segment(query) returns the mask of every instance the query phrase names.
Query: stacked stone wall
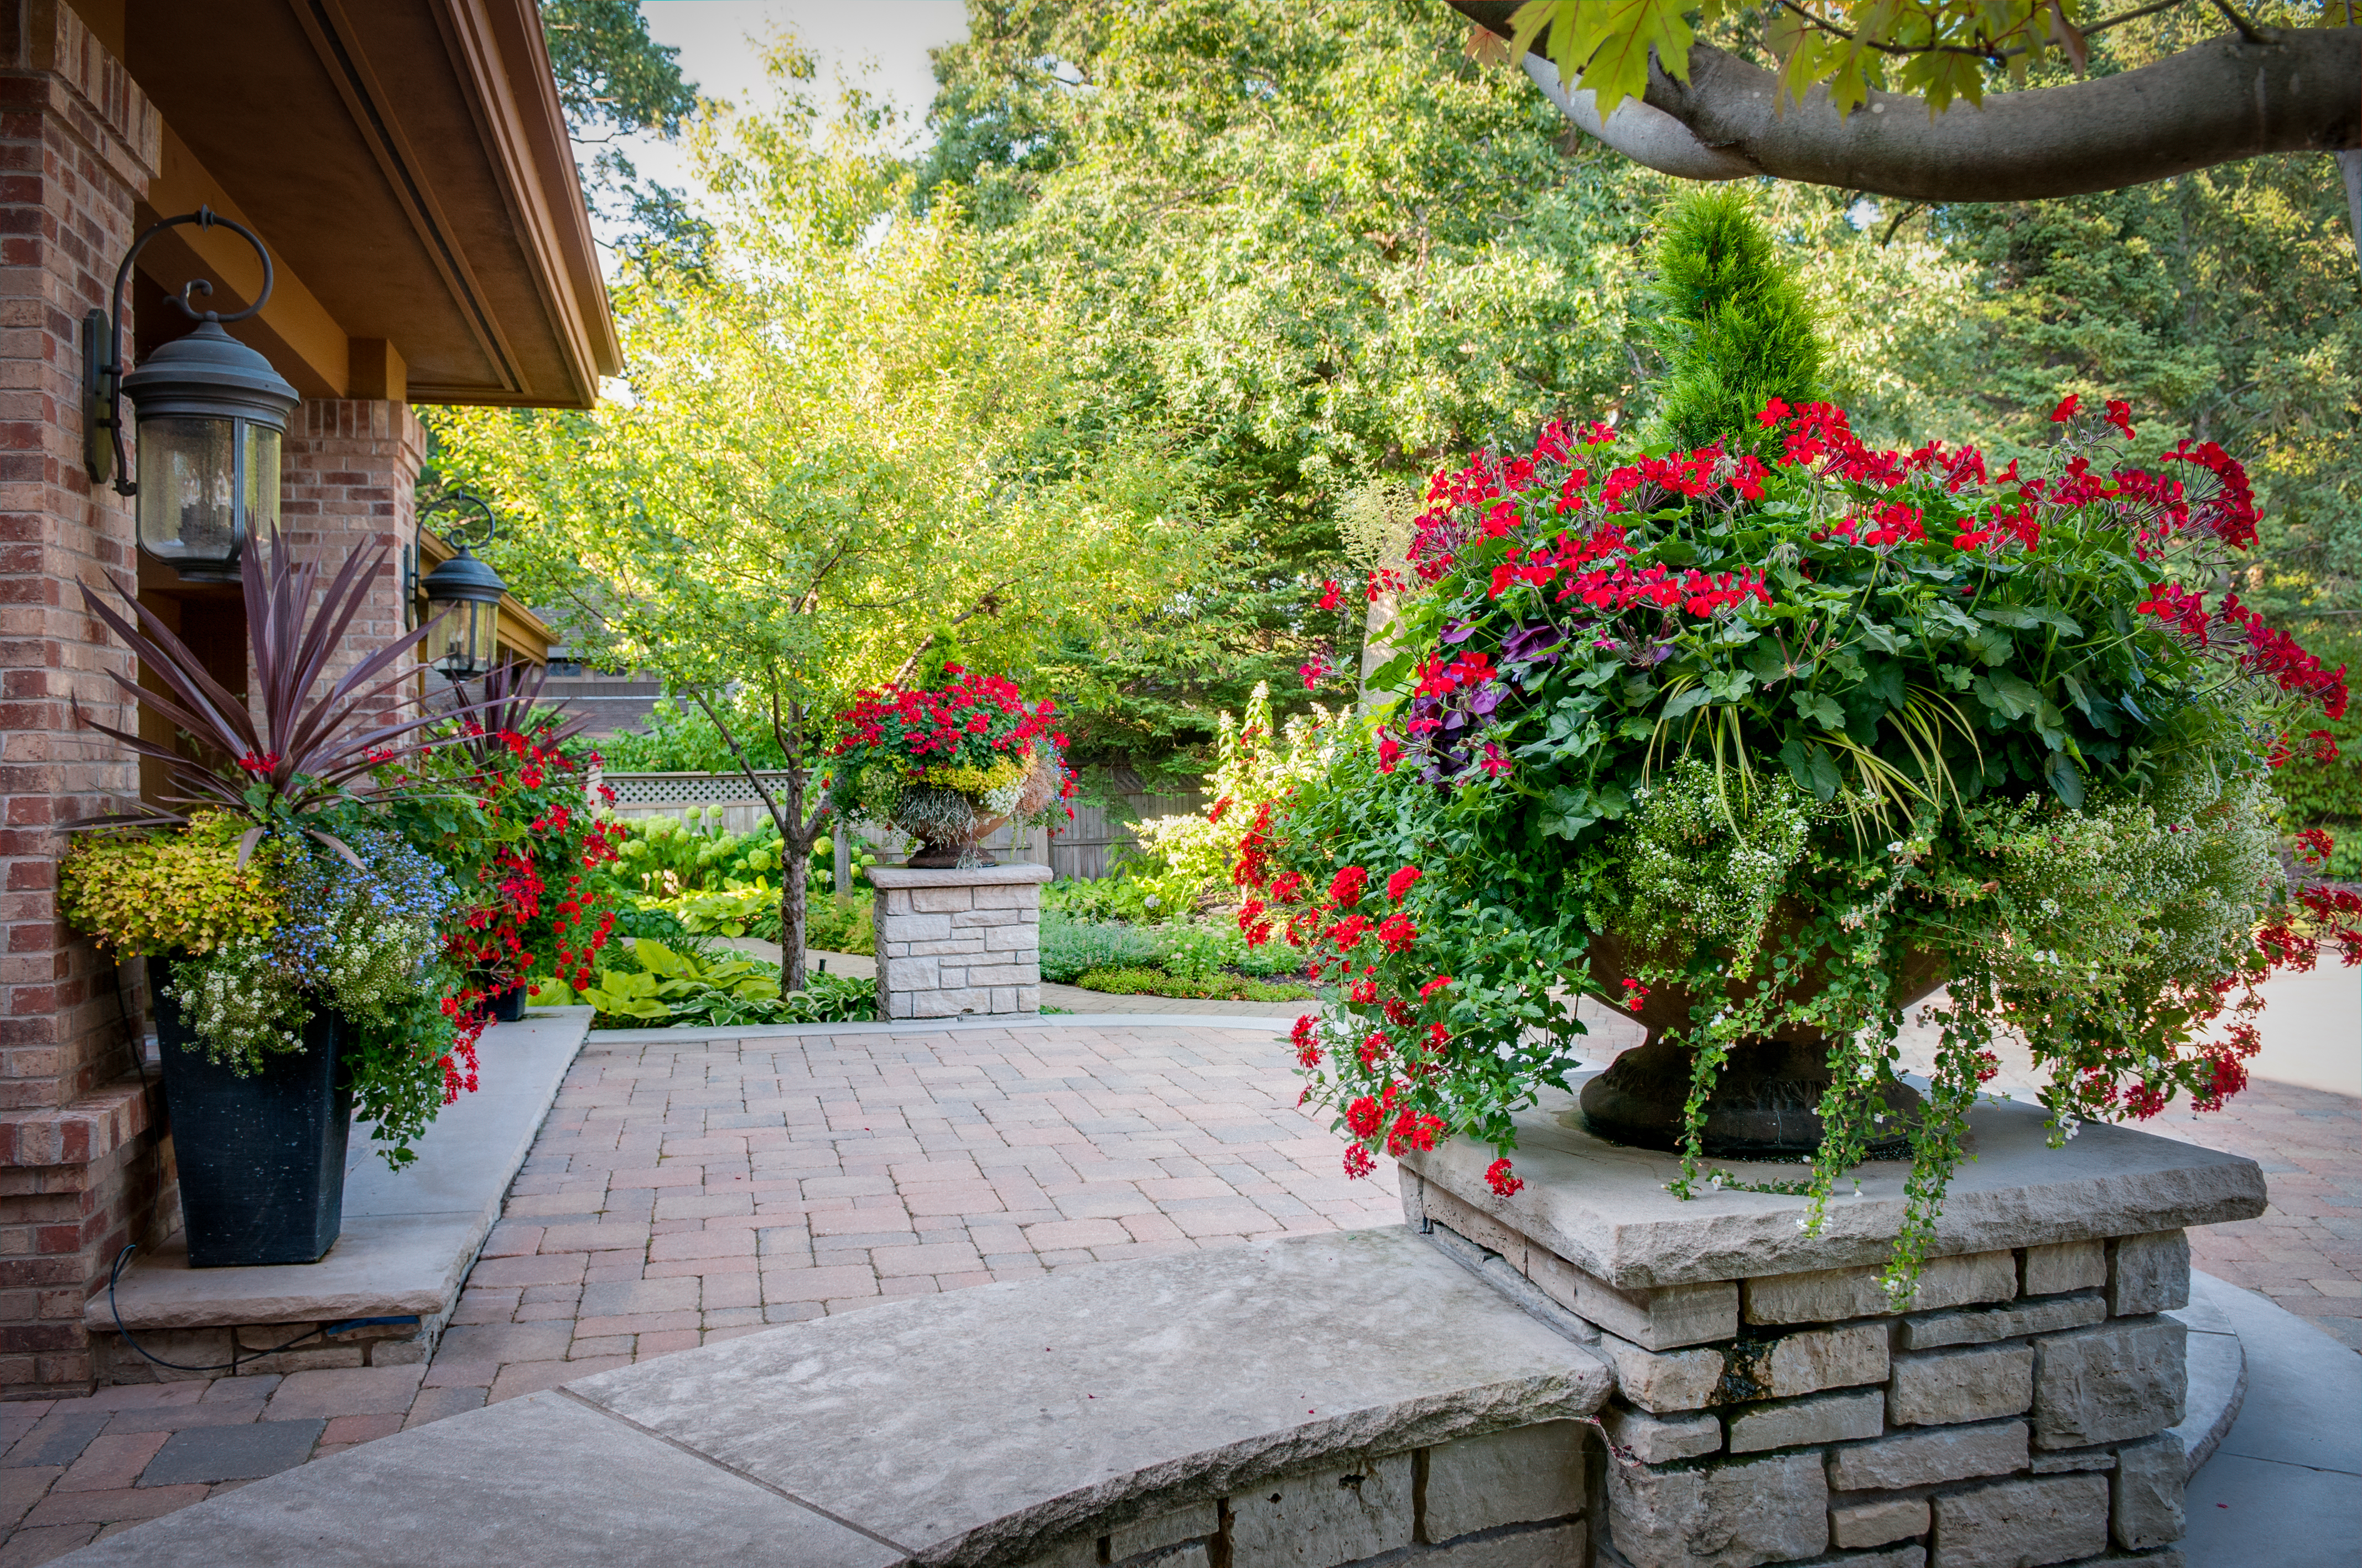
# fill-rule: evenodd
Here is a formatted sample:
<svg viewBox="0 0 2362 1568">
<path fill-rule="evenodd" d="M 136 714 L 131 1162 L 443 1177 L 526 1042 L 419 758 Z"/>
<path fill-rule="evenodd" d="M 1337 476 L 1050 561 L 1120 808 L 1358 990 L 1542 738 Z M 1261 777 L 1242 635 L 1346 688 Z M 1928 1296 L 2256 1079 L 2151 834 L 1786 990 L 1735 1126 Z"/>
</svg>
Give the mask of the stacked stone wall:
<svg viewBox="0 0 2362 1568">
<path fill-rule="evenodd" d="M 1860 1568 L 2029 1568 L 2056 1563 L 2140 1562 L 2179 1568 L 2187 1458 L 2176 1435 L 2186 1396 L 2185 1325 L 2164 1312 L 2188 1305 L 2189 1247 L 2180 1230 L 1929 1259 L 1906 1311 L 1891 1309 L 1877 1265 L 1620 1291 L 1418 1176 L 1406 1173 L 1406 1202 L 1414 1220 L 1486 1273 L 1515 1273 L 1591 1331 L 1616 1372 L 1617 1392 L 1601 1419 L 1611 1443 L 1597 1562 L 1631 1568 L 1755 1568 L 1761 1564 L 1859 1564 Z"/>
<path fill-rule="evenodd" d="M 1037 1013 L 1040 1007 L 1039 930 L 1041 885 L 1052 875 L 1045 866 L 1016 865 L 960 869 L 873 868 L 876 970 L 879 1016 L 889 1020 L 982 1014 Z"/>
<path fill-rule="evenodd" d="M 1374 1561 L 1439 1568 L 1580 1568 L 1589 1561 L 1587 1507 L 1600 1448 L 1589 1427 L 1574 1421 L 1551 1421 L 1376 1457 L 1345 1456 L 1318 1470 L 1261 1480 L 1236 1492 L 1098 1533 L 1081 1534 L 1032 1562 L 1028 1568 L 1090 1568 L 1105 1562 L 1131 1568 L 1334 1568 Z"/>
</svg>

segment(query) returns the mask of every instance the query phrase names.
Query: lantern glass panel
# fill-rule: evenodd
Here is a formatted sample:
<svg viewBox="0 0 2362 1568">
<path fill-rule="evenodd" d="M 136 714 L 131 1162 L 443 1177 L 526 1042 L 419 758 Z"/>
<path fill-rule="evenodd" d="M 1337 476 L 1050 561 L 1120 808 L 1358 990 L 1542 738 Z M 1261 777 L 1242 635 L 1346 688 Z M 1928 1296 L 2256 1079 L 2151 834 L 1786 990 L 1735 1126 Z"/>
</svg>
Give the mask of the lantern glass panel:
<svg viewBox="0 0 2362 1568">
<path fill-rule="evenodd" d="M 498 604 L 469 600 L 452 602 L 444 613 L 433 640 L 432 663 L 452 679 L 471 679 L 492 668 L 497 644 Z"/>
<path fill-rule="evenodd" d="M 248 536 L 259 540 L 272 535 L 278 526 L 281 489 L 281 432 L 252 421 L 240 420 L 244 454 L 245 511 L 244 526 Z"/>
<path fill-rule="evenodd" d="M 141 420 L 138 426 L 138 524 L 140 544 L 154 558 L 173 565 L 224 565 L 235 559 L 239 547 L 234 422 L 227 418 L 172 416 Z M 275 460 L 271 466 L 274 503 L 277 476 Z"/>
</svg>

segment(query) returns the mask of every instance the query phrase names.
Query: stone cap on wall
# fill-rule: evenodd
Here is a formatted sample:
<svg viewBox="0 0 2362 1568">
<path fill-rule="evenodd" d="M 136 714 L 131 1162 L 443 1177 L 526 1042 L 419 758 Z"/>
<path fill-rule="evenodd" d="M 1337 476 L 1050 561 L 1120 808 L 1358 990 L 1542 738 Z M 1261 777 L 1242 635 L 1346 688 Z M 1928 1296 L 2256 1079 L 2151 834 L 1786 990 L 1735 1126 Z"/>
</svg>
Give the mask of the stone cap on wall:
<svg viewBox="0 0 2362 1568">
<path fill-rule="evenodd" d="M 1590 1133 L 1571 1094 L 1546 1089 L 1537 1106 L 1517 1116 L 1514 1170 L 1525 1187 L 1507 1199 L 1493 1195 L 1483 1173 L 1496 1156 L 1492 1147 L 1462 1138 L 1402 1161 L 1422 1178 L 1617 1287 L 1643 1288 L 1883 1263 L 1904 1216 L 1904 1162 L 1876 1162 L 1859 1167 L 1860 1198 L 1842 1181 L 1818 1236 L 1803 1234 L 1805 1198 L 1711 1188 L 1686 1201 L 1665 1189 L 1682 1173 L 1679 1156 L 1612 1143 Z M 2267 1205 L 2263 1175 L 2253 1160 L 2120 1126 L 2087 1122 L 2060 1150 L 2047 1148 L 2047 1114 L 2030 1104 L 1988 1103 L 1970 1110 L 1969 1154 L 1950 1179 L 1932 1252 L 1940 1256 L 2157 1231 L 2257 1217 Z M 1798 1165 L 1721 1160 L 1709 1163 L 1753 1181 L 1794 1181 L 1806 1173 Z M 1591 1074 L 1570 1078 L 1577 1093 Z"/>
<path fill-rule="evenodd" d="M 1050 882 L 1053 878 L 1052 868 L 1035 862 L 958 868 L 926 868 L 904 867 L 871 867 L 866 874 L 874 887 L 883 889 L 947 887 L 1013 885 Z"/>
<path fill-rule="evenodd" d="M 1606 1401 L 1612 1376 L 1604 1360 L 1543 1325 L 1403 1226 L 1114 1264 L 900 1301 L 685 1351 L 381 1439 L 120 1533 L 74 1554 L 73 1563 L 281 1564 L 326 1568 L 428 1561 L 559 1566 L 761 1561 L 818 1568 L 1021 1563 L 1085 1529 L 1102 1531 L 1345 1456 L 1374 1456 L 1593 1412 Z"/>
</svg>

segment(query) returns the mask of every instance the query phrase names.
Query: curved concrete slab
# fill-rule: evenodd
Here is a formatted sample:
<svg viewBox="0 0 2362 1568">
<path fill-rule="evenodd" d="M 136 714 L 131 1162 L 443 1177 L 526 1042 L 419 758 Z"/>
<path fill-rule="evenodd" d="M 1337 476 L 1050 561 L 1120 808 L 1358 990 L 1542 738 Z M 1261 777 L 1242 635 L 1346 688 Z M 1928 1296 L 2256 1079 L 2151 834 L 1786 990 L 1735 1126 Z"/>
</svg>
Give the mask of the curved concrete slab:
<svg viewBox="0 0 2362 1568">
<path fill-rule="evenodd" d="M 1065 1271 L 1040 1280 L 968 1288 L 780 1328 L 579 1380 L 560 1390 L 431 1424 L 276 1476 L 110 1538 L 62 1561 L 184 1565 L 635 1564 L 759 1561 L 850 1568 L 899 1561 L 954 1565 L 1017 1562 L 1087 1528 L 1102 1531 L 1342 1455 L 1361 1459 L 1595 1411 L 1612 1381 L 1605 1361 L 1540 1322 L 1405 1227 L 1389 1227 Z"/>
</svg>

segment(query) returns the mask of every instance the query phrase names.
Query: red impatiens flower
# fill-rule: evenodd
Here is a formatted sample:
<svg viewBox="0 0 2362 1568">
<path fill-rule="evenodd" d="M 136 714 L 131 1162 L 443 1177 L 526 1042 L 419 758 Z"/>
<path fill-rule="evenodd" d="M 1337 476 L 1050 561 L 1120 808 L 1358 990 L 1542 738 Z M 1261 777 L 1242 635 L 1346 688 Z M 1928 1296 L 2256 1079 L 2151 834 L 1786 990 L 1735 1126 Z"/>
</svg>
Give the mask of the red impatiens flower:
<svg viewBox="0 0 2362 1568">
<path fill-rule="evenodd" d="M 2051 423 L 2066 423 L 2075 415 L 2080 401 L 2080 394 L 2070 394 L 2058 403 L 2050 415 Z"/>
<path fill-rule="evenodd" d="M 2126 440 L 2134 439 L 2136 433 L 2130 418 L 2130 407 L 2127 402 L 2121 400 L 2109 400 L 2105 405 L 2104 421 L 2121 431 Z"/>
<path fill-rule="evenodd" d="M 1385 884 L 1386 897 L 1392 901 L 1399 903 L 1423 874 L 1419 868 L 1406 865 L 1389 876 Z"/>
<path fill-rule="evenodd" d="M 1512 1165 L 1508 1157 L 1497 1158 L 1487 1168 L 1484 1176 L 1491 1190 L 1498 1197 L 1507 1198 L 1521 1190 L 1525 1183 L 1512 1175 Z"/>
</svg>

